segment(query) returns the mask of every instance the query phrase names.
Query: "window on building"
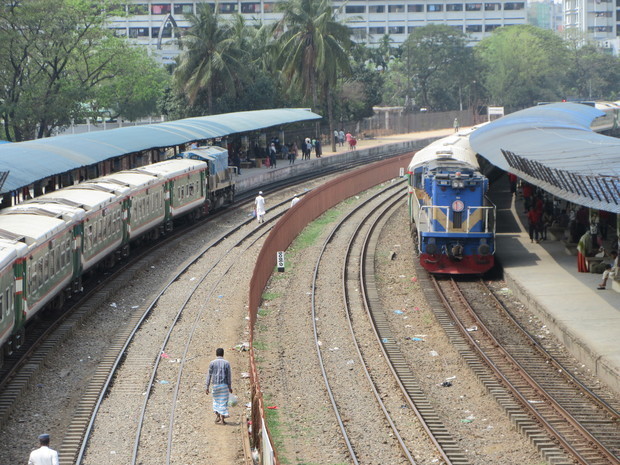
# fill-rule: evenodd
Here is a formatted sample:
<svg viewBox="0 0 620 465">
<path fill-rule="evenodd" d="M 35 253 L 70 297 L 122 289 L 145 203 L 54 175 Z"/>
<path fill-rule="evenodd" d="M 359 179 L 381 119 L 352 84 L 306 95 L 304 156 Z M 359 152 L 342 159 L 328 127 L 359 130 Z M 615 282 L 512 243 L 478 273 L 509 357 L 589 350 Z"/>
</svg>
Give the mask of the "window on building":
<svg viewBox="0 0 620 465">
<path fill-rule="evenodd" d="M 609 33 L 613 32 L 613 26 L 592 26 L 588 27 L 588 29 L 589 32 L 605 32 Z"/>
<path fill-rule="evenodd" d="M 612 12 L 610 11 L 604 11 L 602 12 L 595 12 L 595 16 L 598 17 L 612 17 Z"/>
<path fill-rule="evenodd" d="M 172 28 L 170 24 L 167 24 L 164 28 L 161 33 L 161 37 L 164 38 L 171 38 L 172 36 Z M 152 34 L 151 38 L 158 38 L 160 29 L 159 27 L 153 27 L 151 32 Z"/>
<path fill-rule="evenodd" d="M 171 5 L 169 4 L 152 4 L 151 7 L 151 13 L 154 15 L 163 15 L 171 13 Z"/>
<path fill-rule="evenodd" d="M 114 15 L 125 15 L 126 11 L 126 5 L 120 4 L 110 4 L 110 5 L 106 7 L 107 12 Z"/>
<path fill-rule="evenodd" d="M 482 25 L 466 25 L 466 27 L 465 29 L 467 33 L 475 33 L 482 32 Z"/>
<path fill-rule="evenodd" d="M 345 8 L 345 13 L 350 14 L 358 14 L 365 13 L 365 6 L 363 5 L 346 5 Z"/>
<path fill-rule="evenodd" d="M 273 3 L 264 3 L 263 6 L 263 12 L 266 13 L 270 13 L 274 12 L 275 4 Z"/>
<path fill-rule="evenodd" d="M 384 13 L 385 11 L 385 6 L 383 5 L 369 5 L 368 10 L 369 13 Z"/>
<path fill-rule="evenodd" d="M 407 6 L 407 11 L 411 13 L 419 12 L 423 12 L 424 10 L 424 5 L 422 4 L 410 4 L 408 5 Z"/>
<path fill-rule="evenodd" d="M 463 4 L 459 4 L 461 3 L 457 4 L 447 4 L 446 7 L 446 11 L 463 11 Z"/>
<path fill-rule="evenodd" d="M 219 3 L 218 5 L 218 9 L 219 13 L 226 14 L 236 13 L 237 9 L 238 4 L 236 2 L 234 3 Z"/>
<path fill-rule="evenodd" d="M 463 26 L 461 25 L 457 25 L 455 26 L 451 26 L 454 30 L 460 33 L 464 32 L 463 31 Z"/>
<path fill-rule="evenodd" d="M 260 3 L 241 3 L 241 13 L 260 13 Z"/>
<path fill-rule="evenodd" d="M 484 6 L 485 11 L 497 11 L 501 10 L 501 3 L 485 3 Z"/>
<path fill-rule="evenodd" d="M 403 13 L 405 12 L 405 8 L 404 5 L 388 5 L 388 12 L 391 13 Z"/>
<path fill-rule="evenodd" d="M 385 34 L 385 27 L 369 27 L 369 34 Z"/>
<path fill-rule="evenodd" d="M 130 38 L 149 37 L 149 29 L 147 28 L 131 28 L 130 26 L 129 31 L 129 36 Z"/>
<path fill-rule="evenodd" d="M 175 15 L 188 15 L 193 14 L 193 4 L 189 3 L 176 3 L 174 4 L 174 8 L 173 10 Z"/>
<path fill-rule="evenodd" d="M 405 32 L 405 27 L 403 26 L 391 26 L 389 27 L 388 28 L 388 34 L 404 34 Z"/>
<path fill-rule="evenodd" d="M 128 7 L 128 13 L 131 15 L 148 15 L 149 11 L 148 6 L 147 4 L 134 4 L 136 5 L 129 4 Z"/>
<path fill-rule="evenodd" d="M 112 31 L 115 37 L 126 37 L 127 35 L 127 29 L 125 28 L 113 28 Z"/>
<path fill-rule="evenodd" d="M 616 21 L 619 22 L 620 22 L 620 11 L 619 9 L 616 13 Z M 620 32 L 620 28 L 618 28 L 619 33 Z"/>
<path fill-rule="evenodd" d="M 439 12 L 443 11 L 443 5 L 441 4 L 428 4 L 427 7 L 427 12 Z"/>
<path fill-rule="evenodd" d="M 467 3 L 466 6 L 466 11 L 481 11 L 482 7 L 482 4 L 480 3 Z"/>
<path fill-rule="evenodd" d="M 491 32 L 496 29 L 502 26 L 498 24 L 488 24 L 486 25 L 485 26 L 485 31 L 487 32 Z"/>
<path fill-rule="evenodd" d="M 509 2 L 504 4 L 504 10 L 520 10 L 524 9 L 525 5 L 523 2 Z"/>
</svg>

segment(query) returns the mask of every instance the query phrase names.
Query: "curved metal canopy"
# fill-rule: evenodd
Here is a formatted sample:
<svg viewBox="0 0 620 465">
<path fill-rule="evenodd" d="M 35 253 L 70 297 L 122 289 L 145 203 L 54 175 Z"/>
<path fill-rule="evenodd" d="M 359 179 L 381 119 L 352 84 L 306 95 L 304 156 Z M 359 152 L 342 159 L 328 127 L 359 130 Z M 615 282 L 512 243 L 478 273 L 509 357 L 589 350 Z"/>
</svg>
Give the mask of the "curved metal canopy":
<svg viewBox="0 0 620 465">
<path fill-rule="evenodd" d="M 224 137 L 232 134 L 248 132 L 303 121 L 320 119 L 323 117 L 306 109 L 272 109 L 232 113 L 199 117 L 142 126 L 136 126 L 72 135 L 64 135 L 30 141 L 0 145 L 0 173 L 4 173 L 6 178 L 0 189 L 0 193 L 10 192 L 55 174 L 63 173 L 119 156 L 151 149 L 174 146 L 200 140 Z"/>
<path fill-rule="evenodd" d="M 573 203 L 620 214 L 620 140 L 593 132 L 589 126 L 597 117 L 605 116 L 603 112 L 587 105 L 572 103 L 557 103 L 534 107 L 510 114 L 478 129 L 470 137 L 470 143 L 474 150 L 493 164 L 557 196 Z"/>
</svg>

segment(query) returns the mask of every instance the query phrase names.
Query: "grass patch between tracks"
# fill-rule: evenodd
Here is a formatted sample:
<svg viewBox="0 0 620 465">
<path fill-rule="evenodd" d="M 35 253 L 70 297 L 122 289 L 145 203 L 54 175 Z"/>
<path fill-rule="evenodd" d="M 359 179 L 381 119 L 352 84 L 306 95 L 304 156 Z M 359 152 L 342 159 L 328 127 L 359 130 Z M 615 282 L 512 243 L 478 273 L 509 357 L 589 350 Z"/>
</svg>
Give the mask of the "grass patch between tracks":
<svg viewBox="0 0 620 465">
<path fill-rule="evenodd" d="M 292 244 L 291 249 L 294 253 L 314 245 L 318 237 L 320 236 L 326 225 L 334 222 L 340 216 L 340 212 L 336 209 L 330 209 L 307 226 Z"/>
</svg>

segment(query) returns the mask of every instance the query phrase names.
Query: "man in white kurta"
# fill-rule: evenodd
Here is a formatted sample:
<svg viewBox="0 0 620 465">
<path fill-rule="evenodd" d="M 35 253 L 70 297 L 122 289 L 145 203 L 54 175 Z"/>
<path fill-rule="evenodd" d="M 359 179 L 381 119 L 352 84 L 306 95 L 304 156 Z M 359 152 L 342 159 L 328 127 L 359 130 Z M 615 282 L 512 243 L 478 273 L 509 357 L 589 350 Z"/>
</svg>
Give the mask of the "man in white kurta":
<svg viewBox="0 0 620 465">
<path fill-rule="evenodd" d="M 255 200 L 255 207 L 257 222 L 259 223 L 263 223 L 264 221 L 264 216 L 266 212 L 265 209 L 265 201 L 262 195 L 262 190 L 258 195 Z"/>
<path fill-rule="evenodd" d="M 28 463 L 30 465 L 59 465 L 59 459 L 58 452 L 50 448 L 49 449 L 50 436 L 47 434 L 43 434 L 38 437 L 40 445 L 41 446 L 37 449 L 31 452 Z"/>
</svg>

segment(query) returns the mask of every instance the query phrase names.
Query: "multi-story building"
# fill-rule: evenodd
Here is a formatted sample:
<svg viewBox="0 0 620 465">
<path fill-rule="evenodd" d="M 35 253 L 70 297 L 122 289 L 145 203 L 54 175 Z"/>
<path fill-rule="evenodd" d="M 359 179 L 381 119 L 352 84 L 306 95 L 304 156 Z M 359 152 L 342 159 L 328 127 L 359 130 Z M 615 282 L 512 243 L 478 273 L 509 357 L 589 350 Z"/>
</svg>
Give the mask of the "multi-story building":
<svg viewBox="0 0 620 465">
<path fill-rule="evenodd" d="M 620 48 L 620 0 L 564 0 L 564 29 L 568 32 L 573 31 L 580 35 L 585 39 L 597 41 L 603 47 L 608 49 L 617 56 Z"/>
<path fill-rule="evenodd" d="M 383 35 L 389 34 L 395 46 L 402 43 L 414 28 L 432 24 L 446 24 L 469 35 L 472 44 L 477 42 L 497 28 L 506 25 L 525 24 L 527 20 L 526 0 L 509 1 L 499 0 L 485 2 L 445 0 L 350 0 L 345 2 L 334 0 L 334 7 L 342 7 L 342 14 L 353 31 L 355 40 L 371 43 L 377 42 Z M 197 1 L 130 0 L 125 6 L 127 16 L 114 18 L 108 26 L 119 36 L 128 37 L 137 43 L 146 46 L 164 63 L 170 62 L 180 53 L 175 36 L 188 26 L 187 15 L 195 12 Z M 254 0 L 229 1 L 223 0 L 217 3 L 210 1 L 222 17 L 237 12 L 247 17 L 249 23 L 260 21 L 266 23 L 277 21 L 281 17 L 275 8 L 276 1 Z"/>
<path fill-rule="evenodd" d="M 545 29 L 556 31 L 561 31 L 563 28 L 563 12 L 562 5 L 552 0 L 530 0 L 528 3 L 528 20 L 529 24 Z"/>
</svg>

